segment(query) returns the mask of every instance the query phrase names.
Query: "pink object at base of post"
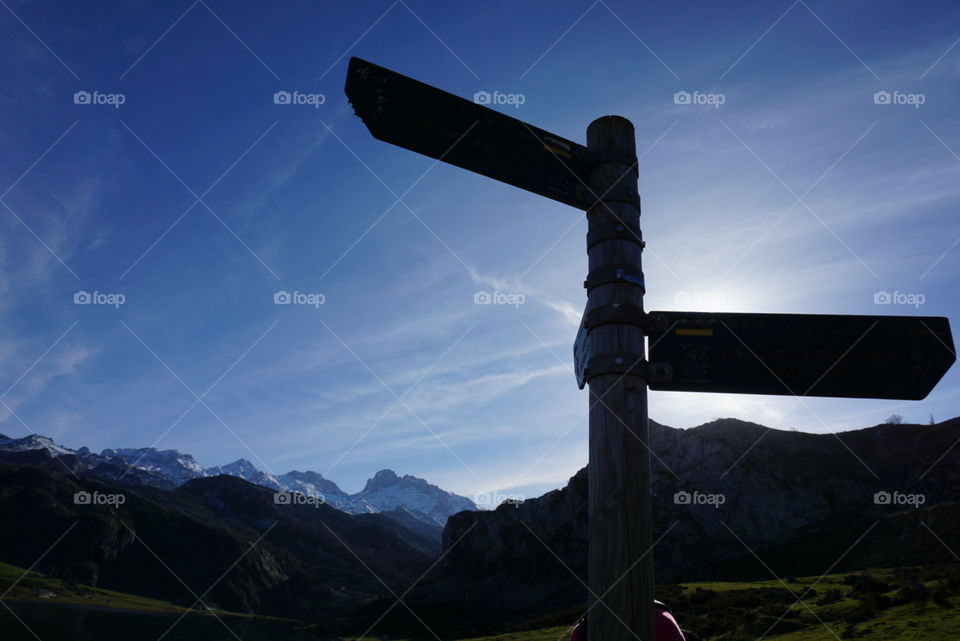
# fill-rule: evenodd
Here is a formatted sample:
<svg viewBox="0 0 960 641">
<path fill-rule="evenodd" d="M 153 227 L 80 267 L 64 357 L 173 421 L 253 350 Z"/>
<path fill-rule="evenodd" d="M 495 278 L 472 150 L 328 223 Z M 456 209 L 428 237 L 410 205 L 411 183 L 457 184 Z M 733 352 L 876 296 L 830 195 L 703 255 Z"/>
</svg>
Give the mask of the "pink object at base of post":
<svg viewBox="0 0 960 641">
<path fill-rule="evenodd" d="M 678 623 L 669 611 L 657 605 L 654 613 L 655 641 L 687 641 L 681 630 Z M 570 641 L 588 641 L 587 636 L 587 626 L 586 624 L 587 618 L 585 614 L 575 625 L 571 630 Z"/>
</svg>

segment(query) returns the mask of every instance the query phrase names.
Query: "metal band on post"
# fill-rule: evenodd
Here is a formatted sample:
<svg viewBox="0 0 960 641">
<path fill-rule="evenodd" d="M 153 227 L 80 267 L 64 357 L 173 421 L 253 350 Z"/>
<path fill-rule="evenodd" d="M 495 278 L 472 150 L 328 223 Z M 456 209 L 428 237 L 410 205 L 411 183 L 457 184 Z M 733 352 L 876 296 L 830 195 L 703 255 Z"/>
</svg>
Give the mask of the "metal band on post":
<svg viewBox="0 0 960 641">
<path fill-rule="evenodd" d="M 612 324 L 624 324 L 635 325 L 642 328 L 647 328 L 648 316 L 641 308 L 630 304 L 608 304 L 591 310 L 584 316 L 584 327 L 589 331 L 603 325 Z"/>
<path fill-rule="evenodd" d="M 619 222 L 614 223 L 600 224 L 589 231 L 587 235 L 587 248 L 588 252 L 596 243 L 608 240 L 627 240 L 637 243 L 643 248 L 645 245 L 638 225 Z"/>
<path fill-rule="evenodd" d="M 596 377 L 611 374 L 622 376 L 635 376 L 646 380 L 652 383 L 667 382 L 672 378 L 672 369 L 669 364 L 648 362 L 643 355 L 631 354 L 603 354 L 593 356 L 588 362 L 585 375 L 587 382 Z"/>
<path fill-rule="evenodd" d="M 641 269 L 634 265 L 625 264 L 623 265 L 605 265 L 597 268 L 591 271 L 584 282 L 584 288 L 588 290 L 588 296 L 590 291 L 599 286 L 609 284 L 630 284 L 637 287 L 645 291 L 645 285 L 644 276 Z"/>
</svg>

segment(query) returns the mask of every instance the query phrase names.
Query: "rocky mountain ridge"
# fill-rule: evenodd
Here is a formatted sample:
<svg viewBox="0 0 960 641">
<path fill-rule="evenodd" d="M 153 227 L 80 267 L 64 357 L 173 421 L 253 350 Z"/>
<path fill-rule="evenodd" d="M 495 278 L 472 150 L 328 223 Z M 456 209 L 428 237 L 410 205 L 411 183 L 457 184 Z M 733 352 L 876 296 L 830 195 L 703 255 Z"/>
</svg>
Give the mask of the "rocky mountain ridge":
<svg viewBox="0 0 960 641">
<path fill-rule="evenodd" d="M 280 492 L 294 492 L 318 499 L 337 509 L 350 514 L 376 513 L 398 510 L 407 516 L 441 528 L 450 515 L 459 511 L 478 509 L 469 499 L 446 491 L 420 478 L 409 475 L 399 476 L 391 470 L 381 470 L 367 482 L 363 490 L 354 494 L 345 493 L 332 481 L 313 471 L 293 471 L 276 476 L 260 470 L 254 463 L 242 458 L 223 466 L 204 467 L 190 454 L 171 449 L 161 450 L 154 448 L 108 448 L 97 454 L 84 447 L 73 450 L 58 444 L 49 437 L 33 434 L 20 438 L 11 438 L 0 434 L 0 461 L 3 456 L 21 458 L 45 454 L 70 471 L 90 471 L 101 477 L 119 482 L 173 489 L 195 479 L 229 475 Z"/>
<path fill-rule="evenodd" d="M 882 425 L 835 434 L 813 434 L 772 429 L 736 419 L 721 419 L 690 429 L 675 429 L 651 422 L 654 559 L 657 583 L 706 580 L 765 580 L 780 576 L 818 576 L 835 564 L 834 571 L 957 562 L 950 552 L 931 535 L 931 529 L 952 547 L 960 531 L 960 418 L 933 425 Z M 586 601 L 588 469 L 584 467 L 563 488 L 517 504 L 502 504 L 494 511 L 461 513 L 450 517 L 443 535 L 444 555 L 436 570 L 407 599 L 419 611 L 458 611 L 461 622 L 475 621 L 477 628 L 544 615 Z M 442 618 L 427 623 L 443 627 Z M 393 620 L 393 627 L 403 627 L 404 622 Z"/>
</svg>

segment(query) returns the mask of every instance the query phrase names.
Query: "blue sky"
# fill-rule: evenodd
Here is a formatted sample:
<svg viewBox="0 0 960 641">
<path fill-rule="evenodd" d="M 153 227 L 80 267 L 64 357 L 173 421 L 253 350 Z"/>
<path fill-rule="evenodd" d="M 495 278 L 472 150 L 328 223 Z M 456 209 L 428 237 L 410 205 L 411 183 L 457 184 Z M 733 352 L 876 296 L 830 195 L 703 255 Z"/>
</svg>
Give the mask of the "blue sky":
<svg viewBox="0 0 960 641">
<path fill-rule="evenodd" d="M 0 357 L 0 432 L 49 434 L 68 446 L 178 448 L 213 466 L 244 457 L 275 473 L 313 468 L 354 492 L 380 467 L 417 475 L 468 496 L 495 491 L 531 495 L 561 484 L 586 462 L 587 394 L 573 382 L 571 348 L 584 301 L 586 223 L 582 212 L 372 139 L 350 108 L 342 90 L 348 58 L 354 54 L 465 97 L 480 91 L 522 96 L 523 104 L 498 109 L 581 143 L 590 120 L 605 114 L 622 114 L 636 124 L 649 309 L 762 312 L 944 315 L 958 319 L 960 168 L 960 12 L 950 2 L 698 2 L 652 6 L 620 1 L 455 4 L 421 2 L 245 2 L 33 3 L 4 0 L 0 21 L 4 71 L 0 166 Z M 916 423 L 959 415 L 960 375 L 955 370 L 922 402 L 650 393 L 651 418 L 681 428 L 729 415 L 784 429 L 839 431 L 877 424 L 895 412 Z M 480 290 L 524 296 L 520 306 L 473 304 Z M 278 91 L 323 96 L 321 104 L 274 104 Z M 922 304 L 875 305 L 879 290 Z M 277 291 L 298 292 L 305 304 L 275 305 Z M 675 93 L 686 92 L 709 104 L 676 104 Z M 95 304 L 74 304 L 77 292 L 98 293 Z M 892 104 L 875 104 L 875 92 L 889 92 Z"/>
</svg>

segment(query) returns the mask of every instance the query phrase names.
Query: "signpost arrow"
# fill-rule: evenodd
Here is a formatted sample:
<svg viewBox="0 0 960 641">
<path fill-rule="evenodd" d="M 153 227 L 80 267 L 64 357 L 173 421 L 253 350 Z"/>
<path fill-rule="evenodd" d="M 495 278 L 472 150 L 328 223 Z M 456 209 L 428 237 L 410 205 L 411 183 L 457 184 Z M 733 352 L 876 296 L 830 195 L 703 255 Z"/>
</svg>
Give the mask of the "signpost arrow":
<svg viewBox="0 0 960 641">
<path fill-rule="evenodd" d="M 355 57 L 350 60 L 345 91 L 357 114 L 375 138 L 492 178 L 581 209 L 587 209 L 594 201 L 585 185 L 589 182 L 586 147 L 493 110 Z"/>
<path fill-rule="evenodd" d="M 925 398 L 956 359 L 948 318 L 937 317 L 666 312 L 654 312 L 649 315 L 664 330 L 650 333 L 649 360 L 671 367 L 671 380 L 648 383 L 653 390 L 919 400 Z"/>
<path fill-rule="evenodd" d="M 589 339 L 590 332 L 587 326 L 586 317 L 586 312 L 580 323 L 579 330 L 574 343 L 574 371 L 579 389 L 583 389 L 586 383 L 587 365 L 588 360 L 592 351 Z"/>
</svg>

